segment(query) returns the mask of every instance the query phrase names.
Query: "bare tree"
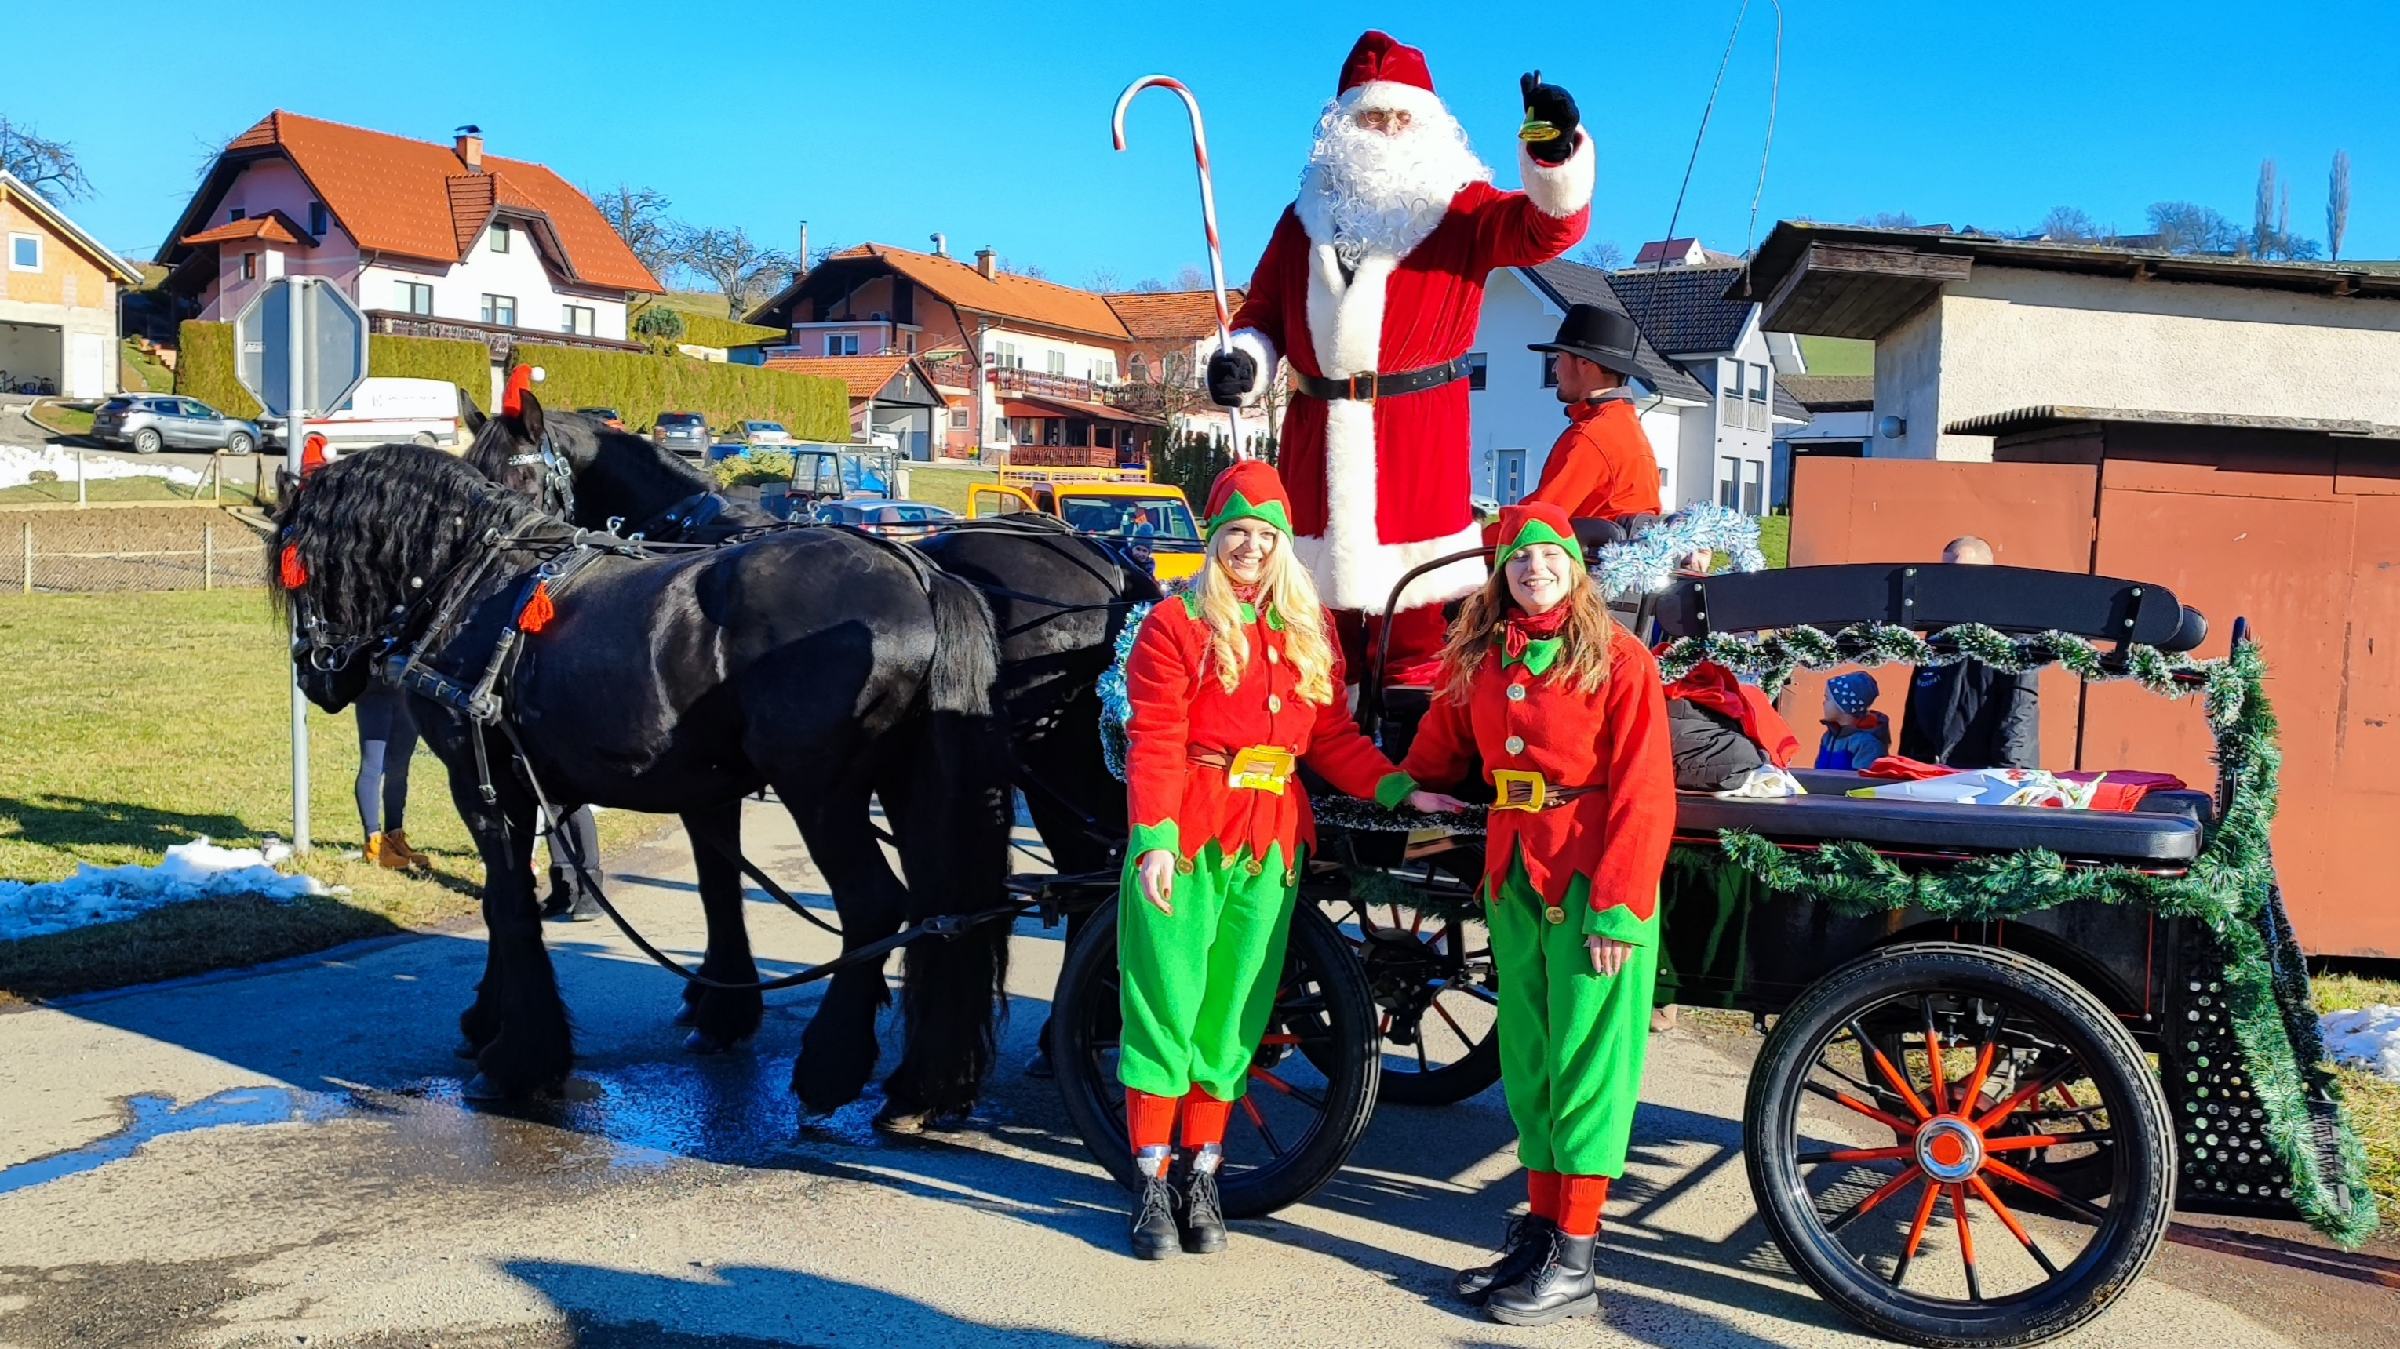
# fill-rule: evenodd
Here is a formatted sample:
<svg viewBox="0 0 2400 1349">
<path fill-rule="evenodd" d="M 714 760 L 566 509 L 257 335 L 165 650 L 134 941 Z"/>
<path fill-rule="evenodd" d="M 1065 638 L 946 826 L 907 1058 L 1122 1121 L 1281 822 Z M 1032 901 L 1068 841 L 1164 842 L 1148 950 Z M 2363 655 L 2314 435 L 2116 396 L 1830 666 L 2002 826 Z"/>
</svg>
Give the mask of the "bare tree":
<svg viewBox="0 0 2400 1349">
<path fill-rule="evenodd" d="M 586 192 L 609 224 L 652 275 L 660 275 L 677 260 L 676 226 L 666 217 L 671 204 L 665 194 L 648 187 L 636 188 L 622 182 L 612 189 Z"/>
<path fill-rule="evenodd" d="M 1154 294 L 1165 292 L 1168 288 L 1166 283 L 1155 277 L 1146 277 L 1136 283 L 1133 288 L 1136 293 Z"/>
<path fill-rule="evenodd" d="M 2346 150 L 2336 149 L 2330 170 L 2327 207 L 2328 252 L 2333 260 L 2339 260 L 2345 235 L 2350 198 L 2350 163 Z"/>
<path fill-rule="evenodd" d="M 1622 249 L 1612 241 L 1600 240 L 1590 240 L 1574 254 L 1574 261 L 1603 270 L 1614 270 L 1623 264 Z"/>
<path fill-rule="evenodd" d="M 62 201 L 88 198 L 93 190 L 71 145 L 43 137 L 30 126 L 0 116 L 0 170 L 7 171 L 40 195 Z"/>
<path fill-rule="evenodd" d="M 1909 229 L 1917 227 L 1918 223 L 1911 213 L 1903 212 L 1879 212 L 1863 216 L 1856 221 L 1858 225 L 1880 229 Z"/>
<path fill-rule="evenodd" d="M 2244 237 L 2240 228 L 2214 209 L 2193 202 L 2155 202 L 2146 209 L 2151 231 L 2158 237 L 2160 249 L 2168 252 L 2190 254 L 2231 254 L 2243 245 Z"/>
<path fill-rule="evenodd" d="M 2261 257 L 2269 256 L 2281 231 L 2275 224 L 2277 164 L 2271 157 L 2262 161 L 2257 179 L 2251 251 Z"/>
<path fill-rule="evenodd" d="M 1119 291 L 1120 285 L 1118 274 L 1112 268 L 1100 267 L 1090 272 L 1085 288 L 1096 292 L 1109 293 Z"/>
<path fill-rule="evenodd" d="M 1174 289 L 1185 291 L 1207 290 L 1211 285 L 1209 273 L 1196 265 L 1186 265 L 1178 271 Z"/>
<path fill-rule="evenodd" d="M 806 263 L 807 267 L 812 270 L 822 265 L 836 253 L 841 251 L 847 246 L 837 242 L 811 247 Z"/>
<path fill-rule="evenodd" d="M 2105 232 L 2082 209 L 2066 206 L 2053 207 L 2038 227 L 2041 236 L 2052 241 L 2079 243 L 2097 242 L 2106 237 Z"/>
<path fill-rule="evenodd" d="M 790 253 L 760 246 L 740 226 L 731 229 L 686 227 L 677 232 L 675 251 L 675 263 L 703 278 L 726 298 L 729 317 L 738 320 L 759 300 L 774 289 L 795 265 Z"/>
</svg>

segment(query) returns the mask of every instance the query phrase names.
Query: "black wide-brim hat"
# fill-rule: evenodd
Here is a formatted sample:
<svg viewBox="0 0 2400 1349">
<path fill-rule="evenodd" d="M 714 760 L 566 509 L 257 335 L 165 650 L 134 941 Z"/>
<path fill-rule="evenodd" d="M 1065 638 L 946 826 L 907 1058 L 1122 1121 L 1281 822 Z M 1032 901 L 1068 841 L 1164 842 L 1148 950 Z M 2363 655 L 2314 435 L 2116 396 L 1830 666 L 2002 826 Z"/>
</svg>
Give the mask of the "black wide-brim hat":
<svg viewBox="0 0 2400 1349">
<path fill-rule="evenodd" d="M 1529 344 L 1529 350 L 1572 354 L 1627 377 L 1645 377 L 1636 360 L 1639 337 L 1637 325 L 1627 316 L 1597 305 L 1576 303 L 1568 308 L 1553 343 Z"/>
</svg>

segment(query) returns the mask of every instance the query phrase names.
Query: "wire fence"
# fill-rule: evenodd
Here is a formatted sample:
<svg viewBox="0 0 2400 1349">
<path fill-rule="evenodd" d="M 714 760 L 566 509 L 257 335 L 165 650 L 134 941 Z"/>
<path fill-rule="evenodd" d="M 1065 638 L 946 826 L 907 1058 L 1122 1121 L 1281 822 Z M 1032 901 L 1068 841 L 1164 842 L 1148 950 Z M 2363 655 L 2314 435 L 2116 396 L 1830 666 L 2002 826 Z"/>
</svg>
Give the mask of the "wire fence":
<svg viewBox="0 0 2400 1349">
<path fill-rule="evenodd" d="M 68 594 L 259 587 L 265 583 L 266 545 L 261 532 L 224 511 L 199 509 L 123 510 L 68 510 L 0 513 L 0 595 Z"/>
</svg>

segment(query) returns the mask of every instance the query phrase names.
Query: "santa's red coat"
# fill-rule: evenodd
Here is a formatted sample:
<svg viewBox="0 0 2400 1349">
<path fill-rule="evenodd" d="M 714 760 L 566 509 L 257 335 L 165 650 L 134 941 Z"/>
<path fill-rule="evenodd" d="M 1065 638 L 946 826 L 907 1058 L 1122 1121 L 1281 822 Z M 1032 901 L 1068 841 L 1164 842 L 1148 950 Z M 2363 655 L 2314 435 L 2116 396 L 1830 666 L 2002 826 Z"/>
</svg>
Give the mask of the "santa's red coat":
<svg viewBox="0 0 2400 1349">
<path fill-rule="evenodd" d="M 1260 360 L 1261 383 L 1272 377 L 1278 355 L 1305 374 L 1338 379 L 1369 372 L 1399 374 L 1453 361 L 1474 346 L 1487 276 L 1496 268 L 1537 264 L 1555 258 L 1583 237 L 1593 182 L 1593 151 L 1587 136 L 1565 163 L 1552 168 L 1520 155 L 1527 191 L 1505 192 L 1479 181 L 1459 189 L 1445 215 L 1404 254 L 1369 253 L 1346 275 L 1322 212 L 1305 201 L 1286 209 L 1265 250 L 1234 323 L 1234 345 Z M 1380 613 L 1401 576 L 1418 564 L 1480 543 L 1470 505 L 1472 470 L 1468 383 L 1462 378 L 1436 388 L 1375 401 L 1323 400 L 1294 392 L 1282 422 L 1278 463 L 1292 499 L 1298 556 L 1308 564 L 1327 605 Z M 1435 603 L 1467 592 L 1483 581 L 1484 567 L 1473 560 L 1428 574 L 1410 587 L 1405 607 Z"/>
</svg>

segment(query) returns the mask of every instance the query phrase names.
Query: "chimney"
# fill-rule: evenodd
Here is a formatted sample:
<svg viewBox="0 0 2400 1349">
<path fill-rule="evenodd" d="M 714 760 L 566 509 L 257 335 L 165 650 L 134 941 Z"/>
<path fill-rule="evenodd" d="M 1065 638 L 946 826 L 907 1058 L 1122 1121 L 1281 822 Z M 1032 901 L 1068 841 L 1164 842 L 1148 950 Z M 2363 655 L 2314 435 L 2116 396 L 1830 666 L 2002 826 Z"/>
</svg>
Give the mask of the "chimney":
<svg viewBox="0 0 2400 1349">
<path fill-rule="evenodd" d="M 977 272 L 986 279 L 994 279 L 997 271 L 995 251 L 988 247 L 977 250 L 975 255 Z"/>
<path fill-rule="evenodd" d="M 933 232 L 930 237 L 933 255 L 937 257 L 947 257 L 946 242 L 946 235 L 940 232 Z"/>
<path fill-rule="evenodd" d="M 479 126 L 470 124 L 458 127 L 454 142 L 454 151 L 469 173 L 478 174 L 483 172 L 483 153 L 484 141 Z"/>
</svg>

